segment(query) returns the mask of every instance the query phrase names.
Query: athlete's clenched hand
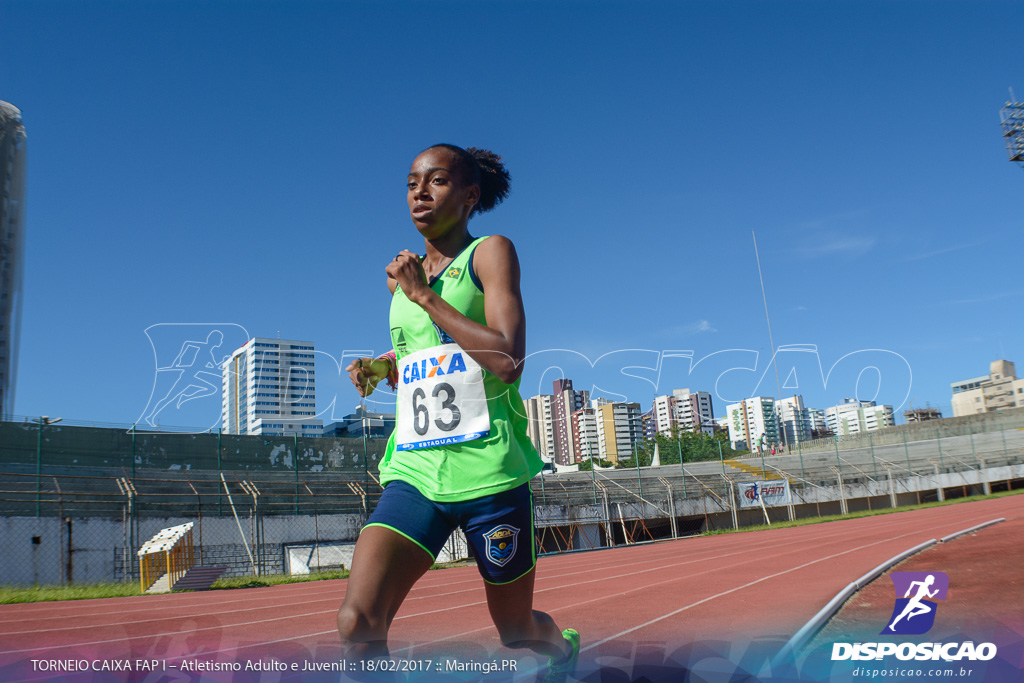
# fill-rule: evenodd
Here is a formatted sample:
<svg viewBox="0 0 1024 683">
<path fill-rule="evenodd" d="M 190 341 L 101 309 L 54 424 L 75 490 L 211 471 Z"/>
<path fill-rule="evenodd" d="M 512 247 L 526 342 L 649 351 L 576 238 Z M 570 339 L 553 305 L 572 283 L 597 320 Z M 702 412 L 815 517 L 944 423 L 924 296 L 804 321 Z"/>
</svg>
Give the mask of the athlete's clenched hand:
<svg viewBox="0 0 1024 683">
<path fill-rule="evenodd" d="M 386 268 L 387 275 L 396 281 L 409 300 L 418 303 L 422 296 L 431 291 L 427 283 L 427 278 L 418 255 L 408 250 L 402 250 Z"/>
<path fill-rule="evenodd" d="M 346 371 L 350 373 L 350 378 L 362 398 L 370 395 L 381 381 L 387 378 L 390 371 L 390 362 L 381 358 L 374 359 L 366 357 L 354 360 L 347 366 Z"/>
</svg>

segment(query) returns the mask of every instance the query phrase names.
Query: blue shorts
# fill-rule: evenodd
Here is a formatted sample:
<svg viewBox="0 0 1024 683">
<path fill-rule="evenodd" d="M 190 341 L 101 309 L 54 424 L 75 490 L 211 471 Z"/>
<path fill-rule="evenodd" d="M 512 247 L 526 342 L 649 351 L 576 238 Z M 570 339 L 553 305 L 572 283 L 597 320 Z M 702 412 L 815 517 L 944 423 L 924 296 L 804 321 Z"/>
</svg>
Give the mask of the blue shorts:
<svg viewBox="0 0 1024 683">
<path fill-rule="evenodd" d="M 485 581 L 494 584 L 510 583 L 526 574 L 534 567 L 536 560 L 534 536 L 532 496 L 528 482 L 511 490 L 466 501 L 442 503 L 429 500 L 413 486 L 403 481 L 391 481 L 386 484 L 380 499 L 366 526 L 381 526 L 391 529 L 420 546 L 434 559 L 457 527 L 461 527 L 476 557 L 479 570 Z"/>
</svg>

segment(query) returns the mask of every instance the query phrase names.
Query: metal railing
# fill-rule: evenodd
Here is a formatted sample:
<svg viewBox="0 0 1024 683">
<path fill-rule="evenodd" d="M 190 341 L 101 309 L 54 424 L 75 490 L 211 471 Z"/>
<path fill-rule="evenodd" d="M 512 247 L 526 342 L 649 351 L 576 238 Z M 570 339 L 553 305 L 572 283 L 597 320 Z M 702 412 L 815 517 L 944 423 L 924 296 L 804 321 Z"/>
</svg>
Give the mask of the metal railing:
<svg viewBox="0 0 1024 683">
<path fill-rule="evenodd" d="M 284 572 L 288 545 L 336 546 L 344 556 L 382 493 L 372 454 L 383 452 L 383 439 L 358 440 L 356 446 L 315 438 L 287 443 L 246 444 L 261 451 L 258 458 L 248 460 L 239 452 L 209 468 L 209 453 L 192 465 L 185 456 L 167 455 L 175 469 L 153 467 L 153 458 L 139 460 L 134 468 L 116 453 L 123 435 L 117 435 L 108 453 L 75 451 L 46 440 L 56 425 L 28 425 L 38 462 L 0 457 L 0 514 L 17 530 L 10 551 L 34 558 L 17 566 L 18 576 L 0 576 L 0 583 L 66 583 L 139 580 L 137 552 L 143 542 L 162 528 L 194 522 L 195 564 L 226 567 L 228 576 Z M 1024 429 L 946 436 L 936 432 L 934 439 L 842 448 L 835 443 L 830 451 L 740 459 L 741 469 L 720 461 L 684 462 L 673 465 L 541 475 L 532 480 L 539 551 L 562 552 L 679 537 L 703 531 L 801 517 L 876 508 L 1024 486 Z M 789 480 L 792 504 L 753 512 L 738 505 L 736 488 L 769 475 Z M 173 438 L 188 447 L 194 435 L 171 434 Z M 0 456 L 12 454 L 9 444 L 1 444 Z M 451 553 L 459 554 L 461 545 L 453 542 Z M 179 442 L 161 441 L 161 449 Z"/>
</svg>

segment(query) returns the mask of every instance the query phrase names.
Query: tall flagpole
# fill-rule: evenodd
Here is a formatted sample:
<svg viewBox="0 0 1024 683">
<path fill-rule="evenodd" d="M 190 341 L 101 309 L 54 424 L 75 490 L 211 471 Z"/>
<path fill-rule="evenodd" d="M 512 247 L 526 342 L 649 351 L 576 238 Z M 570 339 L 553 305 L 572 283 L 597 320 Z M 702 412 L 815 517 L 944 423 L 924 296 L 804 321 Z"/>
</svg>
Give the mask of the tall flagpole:
<svg viewBox="0 0 1024 683">
<path fill-rule="evenodd" d="M 779 401 L 782 397 L 777 364 L 776 352 L 773 341 L 765 291 L 756 240 L 756 234 L 752 229 L 752 235 L 757 263 L 758 270 L 768 329 L 770 345 L 776 379 Z M 777 423 L 776 427 L 778 428 L 779 411 L 776 405 L 774 412 L 776 415 Z M 782 438 L 785 443 L 785 430 L 782 430 Z"/>
</svg>

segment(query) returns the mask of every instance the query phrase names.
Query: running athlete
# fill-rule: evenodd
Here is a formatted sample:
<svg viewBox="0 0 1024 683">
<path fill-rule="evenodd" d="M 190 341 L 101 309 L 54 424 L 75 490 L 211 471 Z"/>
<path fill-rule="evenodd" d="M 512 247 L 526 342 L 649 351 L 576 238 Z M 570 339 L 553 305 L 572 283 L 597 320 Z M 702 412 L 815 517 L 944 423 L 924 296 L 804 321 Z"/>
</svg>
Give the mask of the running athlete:
<svg viewBox="0 0 1024 683">
<path fill-rule="evenodd" d="M 905 616 L 908 621 L 912 618 L 932 611 L 933 607 L 923 602 L 923 597 L 933 598 L 939 591 L 938 587 L 933 591 L 929 591 L 929 587 L 933 585 L 935 581 L 935 575 L 929 574 L 923 582 L 919 581 L 911 582 L 903 598 L 908 598 L 916 585 L 917 587 L 917 592 L 907 603 L 903 611 L 893 621 L 888 627 L 890 631 L 894 631 L 895 625 Z"/>
<path fill-rule="evenodd" d="M 520 269 L 513 243 L 503 236 L 472 238 L 467 227 L 472 215 L 492 209 L 509 194 L 509 175 L 497 154 L 443 144 L 426 149 L 415 158 L 408 176 L 407 199 L 413 223 L 425 241 L 425 256 L 404 249 L 385 267 L 392 296 L 390 323 L 393 351 L 377 359 L 361 358 L 346 368 L 361 397 L 369 395 L 382 380 L 397 388 L 396 426 L 379 467 L 383 493 L 356 544 L 346 595 L 338 615 L 338 628 L 349 657 L 388 657 L 387 637 L 390 624 L 414 583 L 428 570 L 454 528 L 461 527 L 474 550 L 484 583 L 489 612 L 505 647 L 530 649 L 549 658 L 548 680 L 562 680 L 575 669 L 580 639 L 575 630 L 560 631 L 550 616 L 532 608 L 536 563 L 530 482 L 543 465 L 526 432 L 525 410 L 518 389 L 525 351 L 525 316 L 520 289 Z"/>
</svg>

